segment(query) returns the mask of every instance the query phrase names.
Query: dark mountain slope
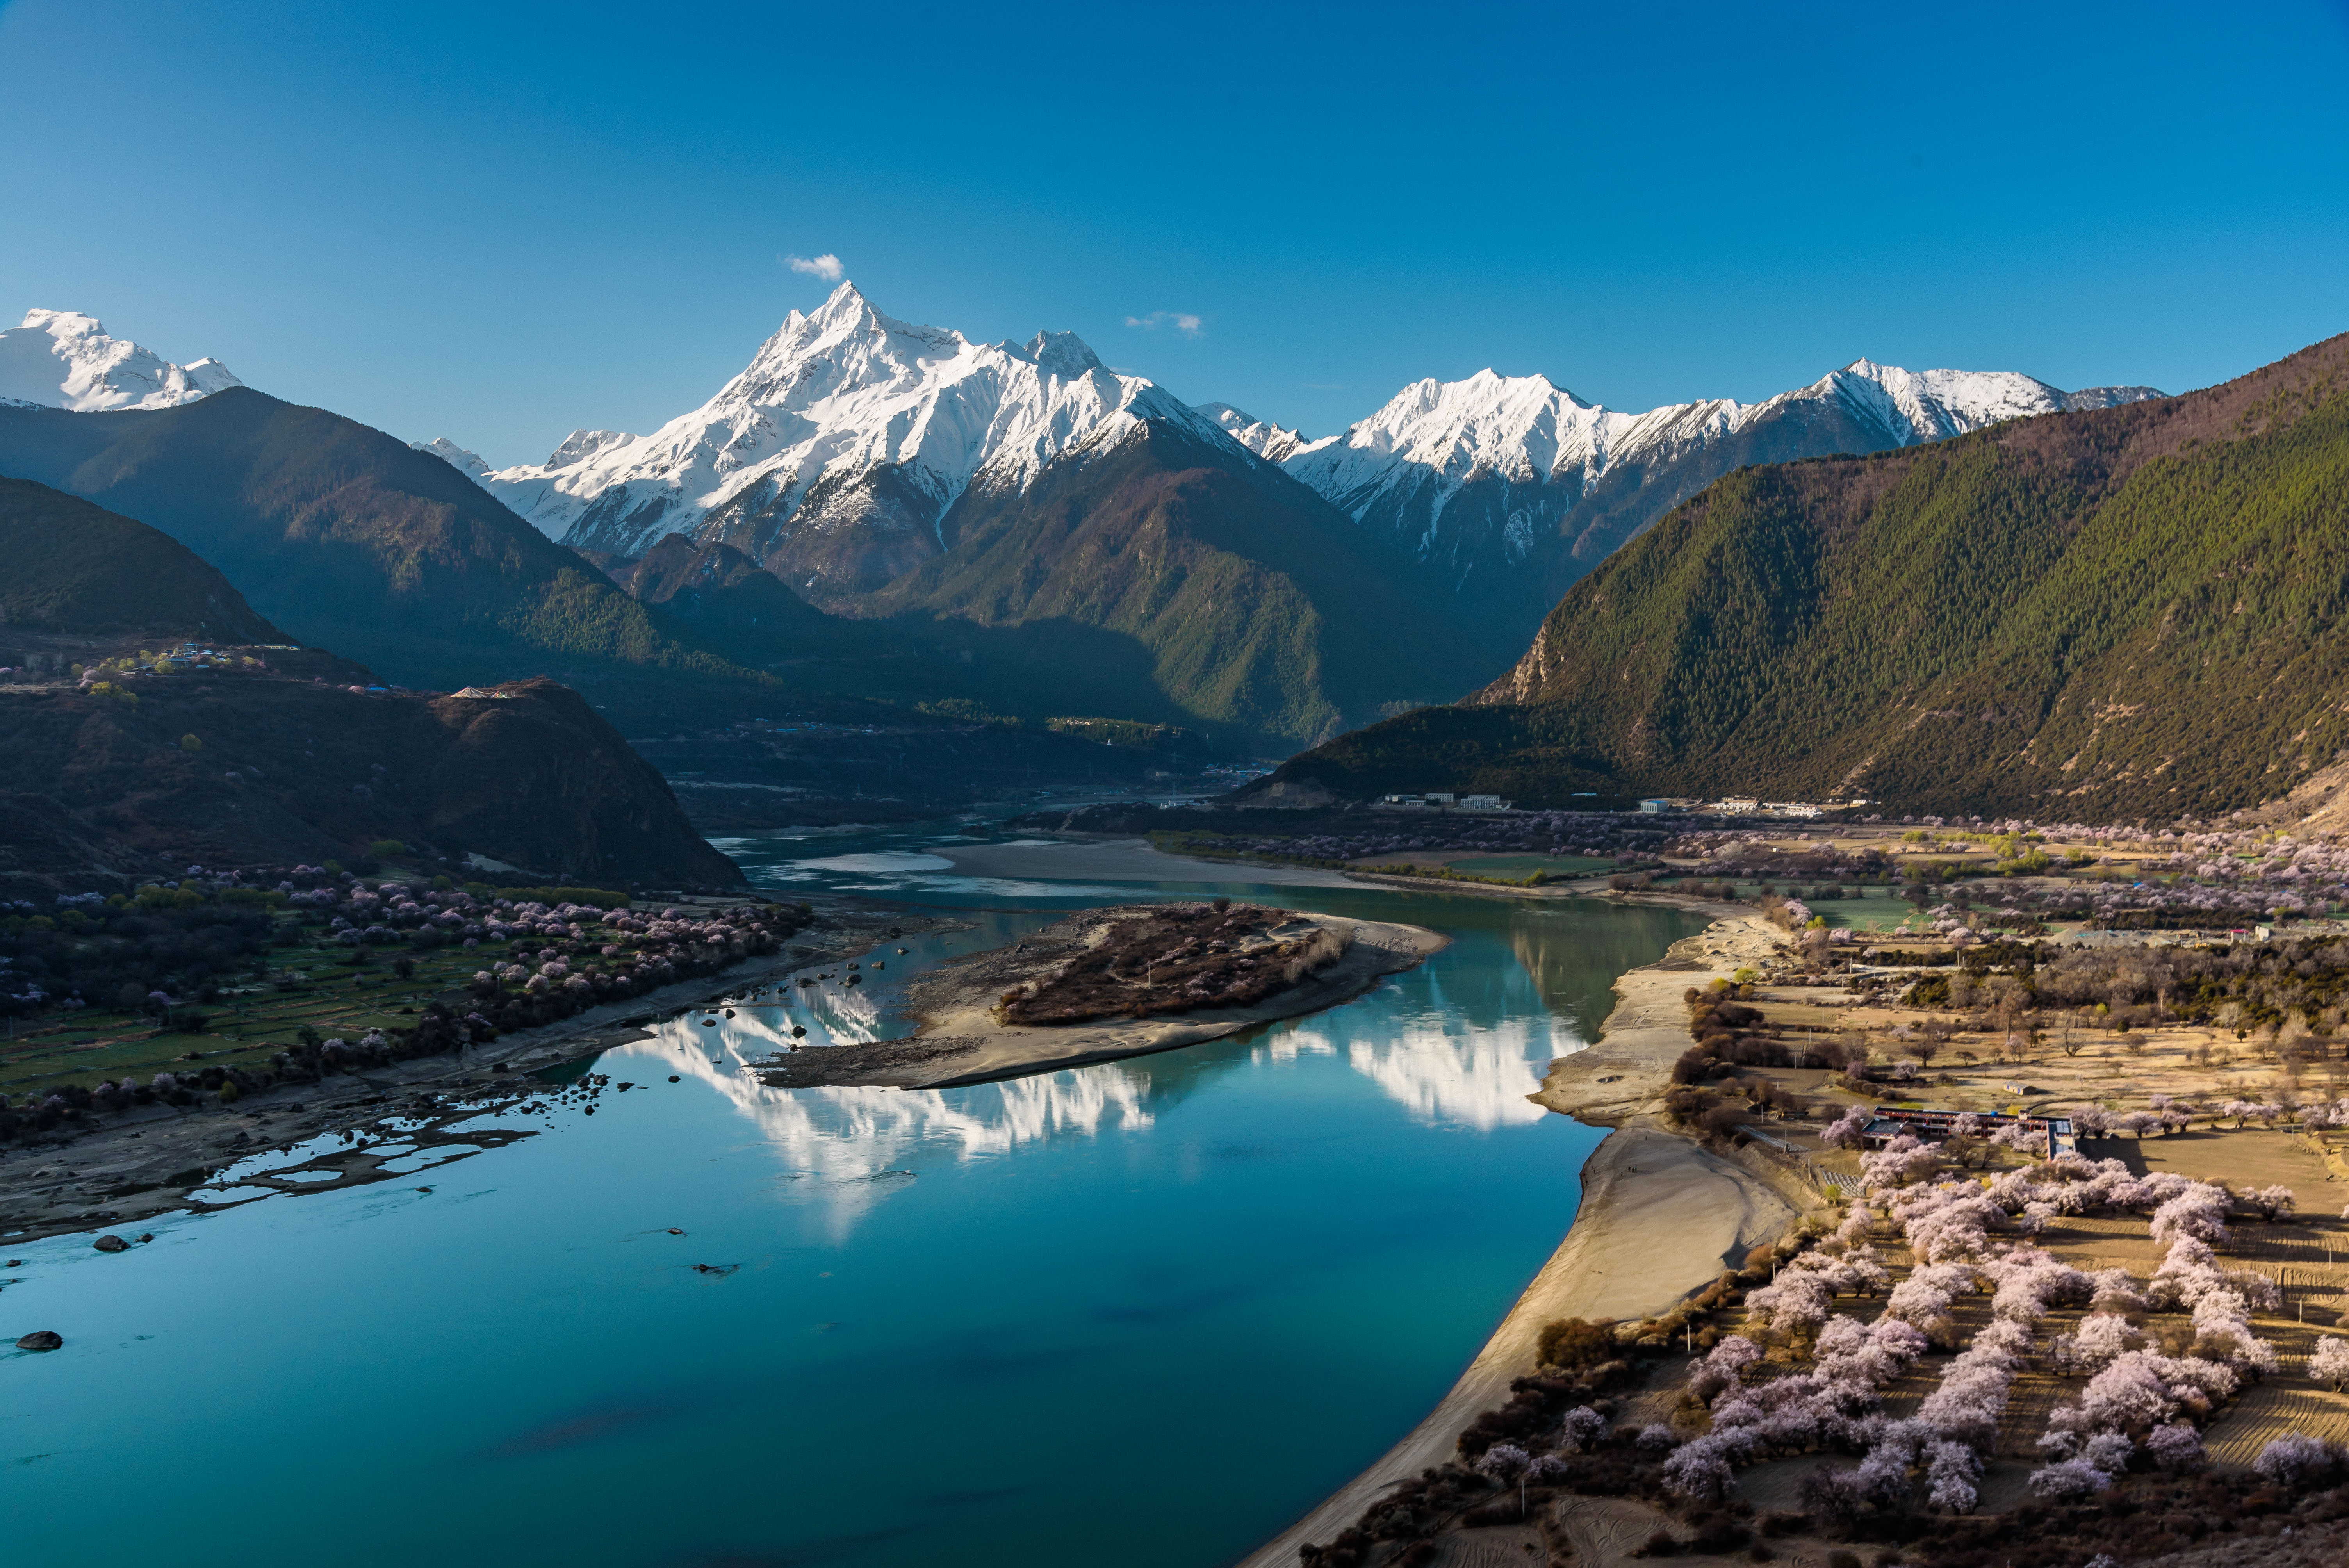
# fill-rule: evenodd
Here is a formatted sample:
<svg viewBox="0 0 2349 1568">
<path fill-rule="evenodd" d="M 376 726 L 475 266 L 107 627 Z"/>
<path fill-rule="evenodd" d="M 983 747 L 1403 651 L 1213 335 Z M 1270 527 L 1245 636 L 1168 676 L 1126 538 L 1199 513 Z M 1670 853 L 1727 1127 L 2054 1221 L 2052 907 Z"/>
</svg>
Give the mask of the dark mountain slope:
<svg viewBox="0 0 2349 1568">
<path fill-rule="evenodd" d="M 578 694 L 544 679 L 504 686 L 496 696 L 441 697 L 366 692 L 369 672 L 319 651 L 278 648 L 285 635 L 251 609 L 222 573 L 158 530 L 31 481 L 0 479 L 0 662 L 13 669 L 0 697 L 0 897 L 77 891 L 155 872 L 158 853 L 217 866 L 352 858 L 384 838 L 456 859 L 470 851 L 557 877 L 698 884 L 739 882 L 740 872 L 693 830 L 662 778 Z M 177 664 L 150 655 L 186 637 L 205 647 Z"/>
<path fill-rule="evenodd" d="M 29 631 L 96 634 L 254 644 L 285 641 L 284 634 L 252 609 L 222 574 L 163 532 L 38 483 L 0 478 L 0 626 Z"/>
<path fill-rule="evenodd" d="M 864 629 L 824 614 L 741 552 L 721 542 L 698 546 L 680 533 L 667 534 L 639 561 L 614 563 L 607 569 L 614 581 L 642 603 L 658 608 L 657 616 L 677 622 L 686 636 L 703 643 L 751 667 L 805 655 L 811 647 Z"/>
<path fill-rule="evenodd" d="M 256 607 L 299 640 L 334 646 L 406 685 L 450 686 L 558 668 L 571 678 L 623 691 L 715 682 L 771 688 L 773 683 L 662 631 L 640 604 L 543 536 L 444 461 L 349 419 L 237 387 L 174 409 L 88 414 L 21 407 L 0 408 L 0 473 L 36 480 L 142 520 L 191 548 L 238 583 Z"/>
<path fill-rule="evenodd" d="M 16 896 L 41 890 L 77 891 L 156 868 L 155 856 L 216 866 L 351 858 L 383 838 L 453 859 L 475 852 L 566 882 L 737 884 L 740 872 L 690 828 L 666 784 L 576 694 L 546 680 L 502 686 L 499 697 L 368 696 L 343 687 L 229 670 L 139 680 L 129 699 L 62 686 L 0 693 L 0 884 Z"/>
<path fill-rule="evenodd" d="M 1493 666 L 1496 655 L 1445 607 L 1431 611 L 1365 552 L 1359 529 L 1300 483 L 1235 449 L 1216 451 L 1154 420 L 1112 449 L 1059 460 L 1024 491 L 977 486 L 941 521 L 945 551 L 852 606 L 968 652 L 974 679 L 1056 711 L 1107 714 L 1206 727 L 1234 737 L 1295 744 L 1407 706 L 1440 699 Z"/>
<path fill-rule="evenodd" d="M 1461 707 L 1408 716 L 1293 759 L 1282 775 L 1351 794 L 1414 788 L 1486 788 L 1537 803 L 1578 791 L 1873 796 L 1907 810 L 2030 811 L 2104 819 L 2225 811 L 2280 796 L 2344 747 L 2340 703 L 2349 601 L 2349 337 L 2333 339 L 2232 383 L 2180 397 L 2017 421 L 1928 447 L 1740 471 L 1679 509 L 1570 590 L 1514 673 Z"/>
</svg>

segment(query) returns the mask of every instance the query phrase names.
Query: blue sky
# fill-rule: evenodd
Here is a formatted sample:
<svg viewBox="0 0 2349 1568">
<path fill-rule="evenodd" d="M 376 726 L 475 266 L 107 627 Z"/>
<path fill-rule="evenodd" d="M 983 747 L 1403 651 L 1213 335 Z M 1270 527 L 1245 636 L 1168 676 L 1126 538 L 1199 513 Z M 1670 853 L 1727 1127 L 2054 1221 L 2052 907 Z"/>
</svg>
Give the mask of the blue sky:
<svg viewBox="0 0 2349 1568">
<path fill-rule="evenodd" d="M 2208 385 L 2349 326 L 2349 5 L 1862 6 L 542 6 L 15 0 L 0 5 L 10 216 L 0 229 L 0 310 L 79 308 L 173 359 L 216 355 L 249 383 L 419 438 L 446 433 L 499 463 L 539 459 L 574 427 L 647 429 L 706 398 L 792 307 L 812 307 L 830 286 L 782 259 L 833 254 L 882 309 L 988 338 L 1074 329 L 1119 367 L 1323 435 L 1365 414 L 1414 377 L 1537 372 L 1614 407 L 1784 390 L 1860 355 L 1902 365 L 2021 369 L 2058 384 Z"/>
</svg>

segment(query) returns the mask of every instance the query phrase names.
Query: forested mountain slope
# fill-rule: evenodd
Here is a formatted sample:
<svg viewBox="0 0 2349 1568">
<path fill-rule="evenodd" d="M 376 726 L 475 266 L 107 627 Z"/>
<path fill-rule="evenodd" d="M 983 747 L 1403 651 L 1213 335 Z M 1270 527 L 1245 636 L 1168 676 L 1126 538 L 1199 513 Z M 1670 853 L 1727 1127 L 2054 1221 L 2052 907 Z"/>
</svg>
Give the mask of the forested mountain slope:
<svg viewBox="0 0 2349 1568">
<path fill-rule="evenodd" d="M 1454 606 L 1410 591 L 1364 549 L 1350 521 L 1280 470 L 1153 419 L 1103 449 L 1055 461 L 1025 485 L 975 483 L 942 521 L 946 551 L 855 605 L 856 612 L 968 651 L 977 679 L 1055 709 L 1174 722 L 1296 745 L 1409 706 L 1444 699 L 1507 658 L 1463 624 Z"/>
<path fill-rule="evenodd" d="M 0 478 L 0 626 L 19 632 L 94 634 L 114 634 L 246 644 L 280 642 L 284 635 L 253 609 L 221 573 L 163 532 L 39 483 Z"/>
<path fill-rule="evenodd" d="M 646 692 L 651 708 L 698 686 L 778 690 L 774 682 L 663 631 L 639 603 L 521 520 L 443 460 L 326 410 L 293 406 L 240 386 L 174 408 L 96 413 L 0 406 L 0 471 L 77 494 L 161 530 L 221 570 L 258 610 L 300 641 L 336 648 L 402 684 L 445 688 L 547 672 L 597 691 L 600 701 L 622 692 Z"/>
<path fill-rule="evenodd" d="M 2344 618 L 2349 608 L 2349 337 L 2334 338 L 2233 382 L 2184 397 L 2017 420 L 1926 447 L 1740 470 L 1686 503 L 1570 590 L 1512 674 L 1458 707 L 1407 715 L 1292 759 L 1281 775 L 1358 796 L 1395 789 L 1490 789 L 1528 803 L 1560 801 L 1574 792 L 1867 796 L 1905 810 L 2040 812 L 2108 819 L 2218 813 L 2277 797 L 2344 751 Z"/>
<path fill-rule="evenodd" d="M 608 562 L 642 598 L 670 572 L 627 577 L 626 565 L 678 536 L 706 556 L 690 573 L 711 583 L 662 601 L 706 645 L 799 679 L 836 678 L 863 695 L 970 700 L 1018 715 L 1102 715 L 1187 727 L 1243 748 L 1288 750 L 1413 704 L 1442 700 L 1504 668 L 1549 600 L 1526 598 L 1519 622 L 1505 626 L 1446 593 L 1428 591 L 1423 566 L 1148 379 L 1112 371 L 1065 332 L 992 344 L 885 315 L 844 282 L 818 312 L 792 315 L 710 400 L 646 436 L 582 428 L 543 463 L 476 473 L 481 484 L 552 538 Z M 745 562 L 836 620 L 822 633 L 850 662 L 819 672 L 801 649 L 776 649 L 771 617 L 752 610 Z M 429 449 L 471 473 L 480 459 L 445 439 Z M 850 634 L 843 620 L 873 623 L 872 634 Z"/>
</svg>

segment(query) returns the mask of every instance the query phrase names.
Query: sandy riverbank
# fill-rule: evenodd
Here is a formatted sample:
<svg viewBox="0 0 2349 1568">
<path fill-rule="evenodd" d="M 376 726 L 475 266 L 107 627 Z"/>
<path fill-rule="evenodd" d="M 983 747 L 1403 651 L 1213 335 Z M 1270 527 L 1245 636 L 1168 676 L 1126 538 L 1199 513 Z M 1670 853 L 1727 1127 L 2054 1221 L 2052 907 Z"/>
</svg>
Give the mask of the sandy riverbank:
<svg viewBox="0 0 2349 1568">
<path fill-rule="evenodd" d="M 1705 931 L 1674 944 L 1656 963 L 1629 971 L 1615 985 L 1618 1000 L 1594 1046 L 1555 1061 L 1535 1101 L 1583 1120 L 1615 1127 L 1582 1167 L 1580 1202 L 1568 1234 L 1438 1407 L 1387 1453 L 1320 1505 L 1242 1560 L 1242 1568 L 1291 1568 L 1300 1543 L 1327 1541 L 1355 1522 L 1387 1487 L 1454 1458 L 1458 1435 L 1480 1414 L 1506 1401 L 1510 1380 L 1533 1371 L 1539 1327 L 1564 1316 L 1618 1321 L 1657 1315 L 1741 1262 L 1746 1251 L 1778 1235 L 1799 1216 L 1771 1182 L 1666 1128 L 1654 1113 L 1675 1058 L 1691 1045 L 1682 992 L 1772 956 L 1773 929 L 1750 909 L 1661 894 L 1619 895 L 1721 914 Z"/>
<path fill-rule="evenodd" d="M 1539 1327 L 1561 1317 L 1617 1320 L 1654 1315 L 1710 1283 L 1752 1247 L 1775 1235 L 1794 1218 L 1794 1210 L 1762 1181 L 1643 1118 L 1609 1135 L 1582 1168 L 1582 1197 L 1569 1233 L 1445 1398 L 1410 1434 L 1345 1487 L 1244 1560 L 1245 1568 L 1293 1568 L 1299 1543 L 1327 1541 L 1355 1522 L 1385 1488 L 1455 1458 L 1457 1437 L 1478 1415 L 1507 1401 L 1510 1380 L 1533 1371 Z"/>
<path fill-rule="evenodd" d="M 801 933 L 774 955 L 585 1012 L 545 1027 L 508 1034 L 484 1047 L 331 1077 L 317 1084 L 281 1084 L 228 1105 L 150 1106 L 86 1119 L 76 1136 L 0 1150 L 0 1236 L 16 1243 L 101 1226 L 126 1230 L 164 1212 L 192 1206 L 190 1194 L 224 1167 L 273 1149 L 285 1150 L 308 1140 L 395 1116 L 426 1118 L 434 1124 L 469 1121 L 527 1093 L 521 1075 L 644 1037 L 644 1022 L 770 983 L 785 973 L 865 952 L 890 930 L 966 929 L 959 923 L 877 905 L 826 900 L 818 905 L 818 924 Z M 419 1141 L 457 1141 L 427 1130 Z"/>
<path fill-rule="evenodd" d="M 1719 916 L 1705 931 L 1674 943 L 1657 962 L 1627 972 L 1615 982 L 1617 1003 L 1603 1026 L 1599 1040 L 1581 1051 L 1554 1059 L 1535 1101 L 1587 1123 L 1611 1125 L 1654 1109 L 1669 1085 L 1671 1064 L 1694 1043 L 1686 1027 L 1685 990 L 1733 975 L 1742 967 L 1762 967 L 1775 957 L 1779 934 L 1761 915 L 1744 906 L 1682 899 L 1670 895 L 1641 894 L 1643 903 L 1665 900 Z"/>
<path fill-rule="evenodd" d="M 908 999 L 923 1026 L 909 1039 L 831 1047 L 782 1058 L 764 1081 L 781 1088 L 827 1084 L 929 1088 L 959 1087 L 1164 1051 L 1221 1038 L 1261 1024 L 1323 1010 L 1361 995 L 1385 976 L 1414 966 L 1449 944 L 1449 938 L 1417 926 L 1310 913 L 1296 917 L 1337 934 L 1346 944 L 1343 954 L 1326 967 L 1256 1004 L 1145 1018 L 1105 1018 L 1071 1025 L 1015 1026 L 996 1017 L 996 1004 L 1007 990 L 1057 968 L 1096 912 L 1086 912 L 1034 934 L 1015 946 L 959 959 L 917 979 Z"/>
</svg>

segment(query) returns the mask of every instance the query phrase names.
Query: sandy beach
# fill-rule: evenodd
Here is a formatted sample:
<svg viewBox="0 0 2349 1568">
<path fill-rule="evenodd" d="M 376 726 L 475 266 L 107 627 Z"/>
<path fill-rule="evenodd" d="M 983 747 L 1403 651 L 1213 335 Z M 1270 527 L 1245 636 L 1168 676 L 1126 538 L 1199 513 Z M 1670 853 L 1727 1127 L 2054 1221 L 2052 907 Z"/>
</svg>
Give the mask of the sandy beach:
<svg viewBox="0 0 2349 1568">
<path fill-rule="evenodd" d="M 1553 1061 L 1536 1102 L 1587 1123 L 1610 1125 L 1651 1110 L 1669 1086 L 1671 1064 L 1692 1042 L 1686 1027 L 1685 990 L 1770 961 L 1775 950 L 1776 930 L 1749 907 L 1673 899 L 1683 906 L 1721 916 L 1707 930 L 1676 943 L 1656 963 L 1629 971 L 1615 983 L 1617 1000 L 1596 1044 Z M 1640 894 L 1641 902 L 1657 902 L 1660 895 Z"/>
<path fill-rule="evenodd" d="M 1617 1320 L 1653 1315 L 1709 1284 L 1753 1247 L 1779 1235 L 1799 1215 L 1771 1182 L 1666 1128 L 1652 1109 L 1670 1080 L 1670 1065 L 1690 1044 L 1682 992 L 1766 959 L 1773 949 L 1771 928 L 1748 908 L 1640 893 L 1640 902 L 1672 903 L 1723 916 L 1702 933 L 1675 944 L 1654 964 L 1630 971 L 1616 982 L 1617 1001 L 1596 1044 L 1554 1062 L 1536 1101 L 1579 1119 L 1615 1128 L 1583 1166 L 1578 1213 L 1568 1235 L 1437 1408 L 1381 1458 L 1309 1513 L 1240 1561 L 1245 1568 L 1288 1568 L 1301 1542 L 1327 1541 L 1355 1522 L 1385 1488 L 1454 1457 L 1457 1436 L 1480 1414 L 1506 1401 L 1510 1380 L 1533 1371 L 1539 1328 L 1561 1317 Z"/>
</svg>

